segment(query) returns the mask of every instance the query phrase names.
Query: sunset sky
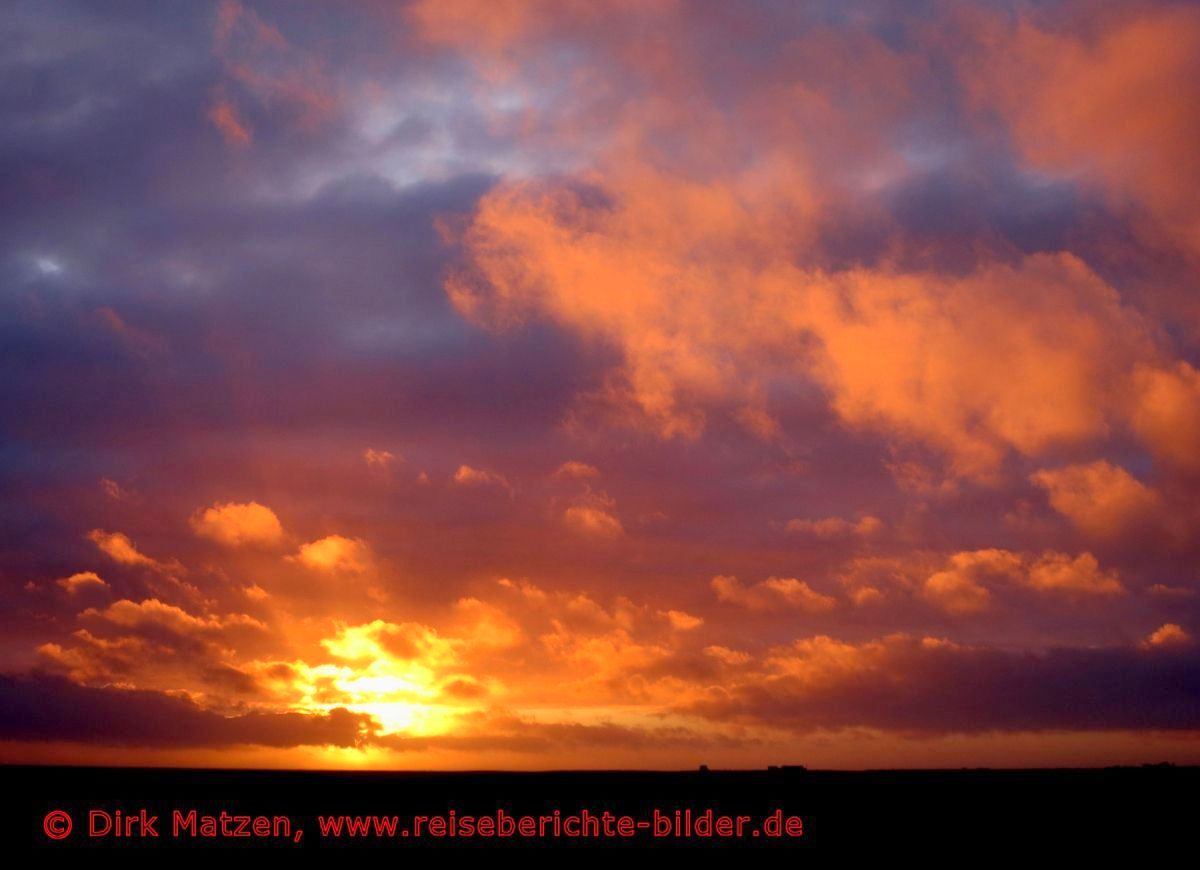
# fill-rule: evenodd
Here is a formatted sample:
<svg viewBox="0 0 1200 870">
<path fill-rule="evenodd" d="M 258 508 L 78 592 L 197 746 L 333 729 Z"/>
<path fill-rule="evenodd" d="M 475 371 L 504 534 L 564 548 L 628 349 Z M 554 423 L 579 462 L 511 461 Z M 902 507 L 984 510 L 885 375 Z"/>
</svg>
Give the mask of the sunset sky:
<svg viewBox="0 0 1200 870">
<path fill-rule="evenodd" d="M 229 0 L 183 3 L 25 1 L 0 16 L 0 761 L 377 768 L 570 768 L 1010 766 L 1200 761 L 1200 4 L 1131 2 L 718 2 L 714 0 Z"/>
</svg>

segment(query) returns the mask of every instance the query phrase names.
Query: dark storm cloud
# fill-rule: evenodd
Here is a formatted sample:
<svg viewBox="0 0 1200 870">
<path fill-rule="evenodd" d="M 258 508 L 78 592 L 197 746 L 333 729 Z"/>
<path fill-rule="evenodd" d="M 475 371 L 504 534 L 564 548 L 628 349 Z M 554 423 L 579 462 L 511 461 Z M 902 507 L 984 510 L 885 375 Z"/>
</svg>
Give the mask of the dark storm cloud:
<svg viewBox="0 0 1200 870">
<path fill-rule="evenodd" d="M 40 15 L 31 5 L 13 16 L 9 37 L 23 49 L 8 55 L 0 167 L 10 199 L 0 211 L 6 231 L 0 247 L 5 392 L 0 425 L 38 445 L 35 452 L 70 450 L 85 426 L 94 465 L 119 465 L 123 458 L 103 455 L 104 445 L 137 431 L 156 441 L 172 432 L 229 429 L 254 420 L 267 425 L 386 423 L 389 406 L 379 396 L 405 394 L 405 420 L 470 414 L 496 396 L 496 383 L 529 384 L 490 414 L 513 411 L 513 399 L 562 404 L 570 387 L 558 374 L 579 366 L 564 342 L 536 333 L 523 348 L 484 340 L 448 307 L 439 281 L 447 256 L 434 224 L 439 214 L 467 212 L 492 180 L 482 173 L 399 186 L 355 164 L 362 150 L 341 112 L 317 129 L 298 131 L 247 96 L 245 112 L 255 114 L 255 148 L 231 155 L 205 114 L 211 89 L 230 73 L 209 47 L 218 7 L 193 3 L 187 16 L 171 17 L 152 7 L 121 5 L 107 18 L 67 6 Z M 304 53 L 350 27 L 359 55 L 334 60 L 342 78 L 396 75 L 406 60 L 365 38 L 381 31 L 367 19 L 330 15 L 328 7 L 288 5 L 262 14 L 281 13 L 295 52 Z M 24 472 L 43 464 L 73 475 L 54 454 L 49 461 L 17 459 Z M 324 180 L 311 192 L 295 192 L 296 179 L 314 174 Z"/>
<path fill-rule="evenodd" d="M 376 736 L 372 717 L 338 708 L 326 714 L 254 713 L 226 716 L 201 709 L 187 699 L 158 692 L 83 687 L 60 678 L 38 674 L 0 675 L 0 739 L 17 740 L 85 742 L 97 745 L 157 748 L 216 748 L 248 744 L 274 747 L 374 745 L 406 752 L 440 749 L 469 752 L 494 748 L 534 754 L 558 747 L 618 747 L 647 749 L 674 746 L 736 745 L 734 741 L 708 737 L 682 727 L 634 728 L 608 724 L 600 725 L 537 723 L 506 716 L 464 717 L 465 734 L 426 737 Z"/>
<path fill-rule="evenodd" d="M 158 747 L 223 747 L 245 744 L 279 747 L 330 745 L 345 747 L 361 745 L 371 729 L 370 717 L 338 708 L 320 716 L 291 713 L 249 713 L 228 717 L 202 709 L 186 698 L 150 691 L 78 686 L 62 678 L 36 675 L 0 675 L 0 738 L 14 740 L 86 742 L 100 745 Z"/>
<path fill-rule="evenodd" d="M 846 671 L 839 670 L 847 658 L 832 663 L 821 656 L 832 650 L 819 644 L 804 648 L 793 661 L 798 674 L 749 681 L 694 707 L 696 712 L 718 719 L 730 717 L 796 729 L 862 727 L 926 733 L 1111 729 L 1188 730 L 1200 727 L 1200 653 L 1194 645 L 1172 648 L 1140 648 L 1052 649 L 1044 652 L 960 647 L 905 638 L 891 638 L 851 651 L 844 646 L 836 651 L 856 659 Z M 827 681 L 819 675 L 826 666 L 837 675 Z"/>
</svg>

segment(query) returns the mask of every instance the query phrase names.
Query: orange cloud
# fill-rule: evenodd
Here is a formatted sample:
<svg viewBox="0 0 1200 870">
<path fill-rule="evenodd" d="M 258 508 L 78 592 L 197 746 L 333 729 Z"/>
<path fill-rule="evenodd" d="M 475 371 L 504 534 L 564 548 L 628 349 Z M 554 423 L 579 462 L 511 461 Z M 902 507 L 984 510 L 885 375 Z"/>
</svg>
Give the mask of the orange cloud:
<svg viewBox="0 0 1200 870">
<path fill-rule="evenodd" d="M 882 529 L 882 521 L 875 517 L 867 515 L 854 522 L 837 517 L 829 517 L 821 519 L 793 519 L 788 521 L 785 526 L 786 531 L 826 539 L 855 535 L 866 537 L 876 534 Z"/>
<path fill-rule="evenodd" d="M 392 452 L 385 450 L 376 450 L 372 448 L 366 448 L 363 454 L 366 463 L 370 466 L 386 467 L 392 464 L 396 460 L 396 456 Z"/>
<path fill-rule="evenodd" d="M 145 662 L 148 652 L 148 643 L 144 638 L 125 636 L 110 639 L 98 637 L 85 629 L 73 633 L 74 646 L 68 647 L 52 642 L 39 645 L 36 650 L 40 660 L 50 671 L 65 672 L 75 681 L 81 683 L 110 680 L 116 675 L 127 676 L 136 670 L 138 665 Z"/>
<path fill-rule="evenodd" d="M 71 645 L 53 642 L 40 645 L 37 653 L 52 670 L 67 671 L 76 682 L 118 683 L 174 691 L 187 691 L 193 698 L 210 697 L 216 705 L 228 693 L 244 696 L 255 694 L 259 687 L 256 681 L 237 661 L 246 651 L 270 639 L 269 625 L 245 613 L 193 612 L 153 597 L 138 601 L 122 599 L 102 608 L 86 608 L 77 617 L 89 627 L 71 633 Z"/>
<path fill-rule="evenodd" d="M 1160 512 L 1163 505 L 1158 494 L 1121 468 L 1102 459 L 1091 463 L 1039 471 L 1030 476 L 1033 482 L 1047 491 L 1052 506 L 1087 534 L 1097 538 L 1114 537 L 1142 524 Z"/>
<path fill-rule="evenodd" d="M 237 147 L 245 147 L 252 142 L 253 137 L 249 127 L 240 117 L 236 108 L 233 104 L 223 99 L 218 99 L 210 106 L 207 116 L 209 120 L 217 129 L 227 144 Z"/>
<path fill-rule="evenodd" d="M 1027 257 L 1019 267 L 989 266 L 964 279 L 947 280 L 930 276 L 855 275 L 847 289 L 854 308 L 849 312 L 829 296 L 822 296 L 813 326 L 825 342 L 826 356 L 819 368 L 833 391 L 833 406 L 851 424 L 880 426 L 946 449 L 959 473 L 989 472 L 1008 449 L 1033 456 L 1054 444 L 1086 442 L 1107 432 L 1103 394 L 1139 341 L 1136 321 L 1120 308 L 1117 296 L 1073 256 Z M 1052 335 L 1043 327 L 1048 321 L 1056 325 Z"/>
<path fill-rule="evenodd" d="M 984 581 L 991 577 L 1012 577 L 1017 575 L 1021 568 L 1021 559 L 1014 554 L 1000 550 L 990 549 L 971 552 L 956 553 L 951 556 L 946 568 L 929 576 L 924 585 L 923 594 L 929 601 L 948 613 L 955 615 L 966 615 L 978 613 L 989 609 L 991 605 L 991 594 Z"/>
<path fill-rule="evenodd" d="M 812 688 L 837 684 L 859 673 L 878 669 L 887 656 L 889 646 L 897 640 L 892 637 L 860 644 L 847 643 L 824 635 L 797 640 L 788 646 L 773 648 L 763 663 L 769 670 L 798 680 L 802 686 Z"/>
<path fill-rule="evenodd" d="M 933 575 L 926 581 L 925 594 L 927 598 L 948 613 L 955 615 L 973 614 L 990 609 L 991 595 L 988 589 L 966 574 L 956 571 L 945 571 Z"/>
<path fill-rule="evenodd" d="M 119 532 L 110 533 L 96 528 L 88 533 L 88 538 L 103 552 L 119 564 L 145 567 L 158 572 L 181 571 L 181 567 L 176 563 L 164 563 L 150 557 L 139 551 L 128 536 Z"/>
<path fill-rule="evenodd" d="M 568 667 L 567 684 L 563 686 L 568 696 L 595 697 L 597 690 L 604 689 L 608 693 L 623 694 L 620 690 L 630 674 L 651 666 L 666 659 L 670 651 L 665 645 L 641 640 L 623 627 L 600 633 L 575 632 L 558 622 L 553 631 L 541 636 L 540 640 L 547 653 Z"/>
<path fill-rule="evenodd" d="M 484 198 L 462 240 L 471 268 L 450 278 L 446 288 L 460 312 L 499 327 L 529 314 L 549 317 L 579 332 L 614 342 L 624 354 L 622 369 L 606 388 L 605 401 L 631 409 L 662 435 L 695 437 L 704 426 L 705 406 L 717 400 L 759 407 L 766 379 L 780 374 L 817 381 L 828 390 L 832 407 L 846 425 L 879 429 L 898 439 L 922 441 L 942 449 L 960 475 L 989 474 L 1008 451 L 1036 455 L 1055 445 L 1085 443 L 1103 437 L 1125 411 L 1110 388 L 1152 351 L 1138 316 L 1123 307 L 1117 294 L 1072 254 L 1032 254 L 1015 265 L 988 264 L 963 277 L 907 273 L 887 268 L 830 273 L 791 265 L 792 239 L 756 219 L 736 188 L 666 180 L 641 170 L 606 185 L 606 205 L 595 208 L 572 190 L 524 184 L 503 185 Z"/>
<path fill-rule="evenodd" d="M 88 589 L 108 589 L 108 584 L 94 572 L 87 571 L 76 573 L 56 581 L 57 585 L 67 590 L 72 595 Z"/>
<path fill-rule="evenodd" d="M 455 484 L 467 486 L 497 486 L 511 490 L 509 483 L 505 477 L 497 473 L 475 468 L 464 464 L 459 466 L 452 478 Z"/>
<path fill-rule="evenodd" d="M 1200 470 L 1200 372 L 1187 363 L 1180 361 L 1172 368 L 1139 367 L 1135 373 L 1136 400 L 1132 418 L 1133 428 L 1157 456 L 1171 466 L 1192 472 Z"/>
<path fill-rule="evenodd" d="M 859 586 L 848 591 L 848 596 L 855 606 L 862 607 L 876 605 L 880 603 L 884 600 L 884 593 L 872 586 Z"/>
<path fill-rule="evenodd" d="M 181 636 L 219 633 L 232 628 L 247 628 L 260 631 L 266 630 L 266 626 L 260 621 L 244 614 L 196 616 L 175 605 L 170 605 L 156 599 L 149 599 L 138 602 L 123 598 L 102 610 L 90 608 L 81 613 L 81 618 L 101 621 L 123 629 L 143 629 L 159 627 Z"/>
<path fill-rule="evenodd" d="M 129 497 L 129 493 L 125 490 L 114 480 L 108 478 L 101 479 L 102 488 L 107 496 L 115 501 L 119 501 Z"/>
<path fill-rule="evenodd" d="M 294 558 L 310 569 L 322 572 L 337 572 L 360 573 L 367 571 L 372 562 L 370 550 L 365 541 L 334 534 L 302 545 Z"/>
<path fill-rule="evenodd" d="M 1035 557 L 1000 549 L 985 549 L 951 554 L 944 568 L 930 575 L 923 584 L 922 594 L 929 602 L 953 615 L 973 615 L 991 609 L 993 587 L 1024 588 L 1044 594 L 1061 596 L 1069 599 L 1104 598 L 1123 594 L 1125 590 L 1115 571 L 1103 571 L 1092 553 L 1082 553 L 1074 557 L 1051 550 Z"/>
<path fill-rule="evenodd" d="M 271 545 L 280 542 L 283 537 L 283 529 L 276 514 L 270 509 L 254 501 L 247 503 L 218 503 L 194 514 L 191 519 L 191 526 L 197 535 L 211 539 L 225 546 L 260 545 Z"/>
<path fill-rule="evenodd" d="M 1029 569 L 1024 581 L 1029 587 L 1040 592 L 1063 594 L 1076 597 L 1115 596 L 1124 594 L 1125 590 L 1114 571 L 1103 571 L 1092 554 L 1086 552 L 1074 557 L 1059 553 L 1050 552 L 1042 555 Z"/>
<path fill-rule="evenodd" d="M 1177 647 L 1192 645 L 1192 636 L 1179 625 L 1174 623 L 1167 623 L 1158 628 L 1147 637 L 1142 645 L 1148 648 Z"/>
<path fill-rule="evenodd" d="M 537 586 L 527 581 L 521 581 L 515 582 L 508 578 L 501 578 L 496 582 L 500 587 L 519 593 L 524 599 L 540 603 L 545 602 L 548 598 L 547 593 Z"/>
<path fill-rule="evenodd" d="M 710 656 L 729 666 L 737 666 L 747 664 L 753 660 L 753 656 L 743 651 L 733 649 L 719 645 L 713 645 L 705 647 L 703 651 L 705 655 Z"/>
<path fill-rule="evenodd" d="M 565 511 L 563 517 L 566 524 L 579 532 L 604 538 L 613 538 L 621 536 L 624 532 L 623 526 L 612 511 L 613 503 L 610 499 L 593 496 L 580 503 L 569 507 Z"/>
<path fill-rule="evenodd" d="M 555 478 L 594 478 L 600 475 L 597 468 L 587 463 L 572 460 L 562 463 L 554 473 Z"/>
<path fill-rule="evenodd" d="M 827 612 L 836 606 L 836 598 L 814 591 L 806 582 L 793 578 L 782 578 L 772 577 L 748 587 L 743 585 L 735 576 L 717 576 L 712 579 L 711 585 L 720 601 L 756 611 L 765 611 L 775 609 L 797 609 L 811 614 Z"/>
<path fill-rule="evenodd" d="M 704 624 L 704 619 L 700 617 L 678 610 L 669 610 L 664 612 L 664 616 L 668 621 L 673 629 L 677 631 L 688 631 L 699 627 Z"/>
<path fill-rule="evenodd" d="M 524 640 L 524 633 L 519 623 L 515 620 L 502 608 L 474 597 L 465 597 L 456 602 L 454 608 L 461 621 L 456 634 L 469 639 L 471 646 L 498 649 L 515 647 Z"/>
</svg>

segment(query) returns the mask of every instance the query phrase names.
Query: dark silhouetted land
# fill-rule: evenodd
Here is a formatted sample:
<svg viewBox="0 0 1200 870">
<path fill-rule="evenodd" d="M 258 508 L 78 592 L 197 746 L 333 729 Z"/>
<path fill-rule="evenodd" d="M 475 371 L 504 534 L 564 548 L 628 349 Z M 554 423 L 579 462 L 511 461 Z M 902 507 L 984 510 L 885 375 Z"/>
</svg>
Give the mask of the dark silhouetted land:
<svg viewBox="0 0 1200 870">
<path fill-rule="evenodd" d="M 472 773 L 340 772 L 84 768 L 10 766 L 1 769 L 10 809 L 10 843 L 42 852 L 113 848 L 147 850 L 263 848 L 290 851 L 357 849 L 442 850 L 637 848 L 815 851 L 976 857 L 989 852 L 1102 851 L 1120 846 L 1152 851 L 1187 844 L 1193 828 L 1200 769 L 1165 766 L 1071 770 L 815 771 L 784 767 L 760 771 Z M 695 824 L 710 809 L 714 817 L 751 817 L 741 836 L 657 836 L 644 828 L 631 837 L 480 836 L 478 819 L 497 815 L 568 818 L 587 811 L 589 817 L 676 818 Z M 320 836 L 318 818 L 397 817 L 398 831 Z M 792 837 L 750 833 L 778 810 L 778 818 L 800 817 L 804 834 Z M 44 831 L 46 815 L 58 809 L 72 818 L 71 834 L 53 841 Z M 277 821 L 266 836 L 236 836 L 229 831 L 251 830 L 258 817 Z M 427 817 L 420 836 L 399 834 L 418 816 Z M 88 836 L 89 814 L 95 811 L 99 830 L 111 822 L 104 836 Z M 454 810 L 454 824 L 450 829 L 427 820 Z M 216 837 L 201 835 L 201 821 L 223 824 Z M 178 810 L 185 824 L 182 834 L 173 837 L 171 819 Z M 280 837 L 278 817 L 288 819 L 289 835 Z M 140 829 L 154 819 L 155 838 Z M 465 819 L 474 835 L 463 836 Z"/>
</svg>

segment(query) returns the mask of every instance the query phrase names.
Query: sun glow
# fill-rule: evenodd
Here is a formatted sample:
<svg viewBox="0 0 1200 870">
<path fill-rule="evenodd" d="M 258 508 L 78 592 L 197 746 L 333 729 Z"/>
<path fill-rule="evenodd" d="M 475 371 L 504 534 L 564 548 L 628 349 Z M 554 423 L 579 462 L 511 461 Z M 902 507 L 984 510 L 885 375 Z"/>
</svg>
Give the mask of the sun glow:
<svg viewBox="0 0 1200 870">
<path fill-rule="evenodd" d="M 338 624 L 334 636 L 321 639 L 320 644 L 337 663 L 308 664 L 301 661 L 290 665 L 295 677 L 289 688 L 298 695 L 293 708 L 313 713 L 325 713 L 340 708 L 371 716 L 378 727 L 377 735 L 425 736 L 448 733 L 462 707 L 441 703 L 444 683 L 456 677 L 444 669 L 456 665 L 457 640 L 440 636 L 433 628 L 415 623 L 396 624 L 377 620 L 361 625 Z"/>
</svg>

